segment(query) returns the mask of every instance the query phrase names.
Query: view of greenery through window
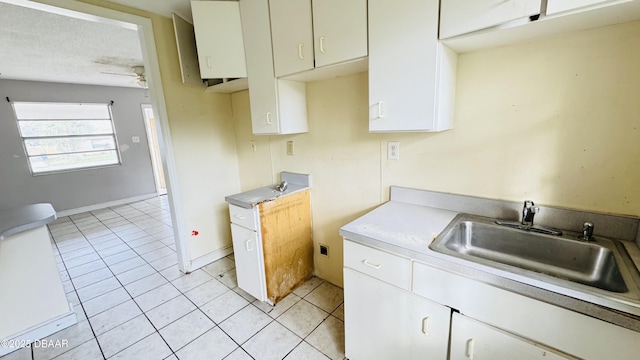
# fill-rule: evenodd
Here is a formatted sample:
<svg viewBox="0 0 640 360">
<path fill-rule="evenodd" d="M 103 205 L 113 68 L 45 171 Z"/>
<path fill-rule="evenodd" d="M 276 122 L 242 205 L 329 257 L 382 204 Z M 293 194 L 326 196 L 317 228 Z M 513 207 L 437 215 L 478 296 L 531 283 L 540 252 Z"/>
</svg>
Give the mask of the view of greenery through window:
<svg viewBox="0 0 640 360">
<path fill-rule="evenodd" d="M 13 104 L 21 134 L 33 174 L 46 173 L 83 168 L 88 168 L 119 164 L 120 163 L 109 104 L 48 103 L 15 102 Z"/>
</svg>

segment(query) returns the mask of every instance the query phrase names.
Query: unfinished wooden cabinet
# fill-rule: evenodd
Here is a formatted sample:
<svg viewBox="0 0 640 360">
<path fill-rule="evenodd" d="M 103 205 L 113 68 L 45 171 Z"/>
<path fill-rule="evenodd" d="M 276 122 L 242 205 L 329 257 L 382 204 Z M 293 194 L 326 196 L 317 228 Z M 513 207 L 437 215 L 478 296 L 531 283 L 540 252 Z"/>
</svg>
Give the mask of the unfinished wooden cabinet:
<svg viewBox="0 0 640 360">
<path fill-rule="evenodd" d="M 250 209 L 243 208 L 229 204 L 238 286 L 256 298 L 274 305 L 297 287 L 313 276 L 313 246 L 311 226 L 310 193 L 307 189 L 277 199 L 260 203 Z"/>
</svg>

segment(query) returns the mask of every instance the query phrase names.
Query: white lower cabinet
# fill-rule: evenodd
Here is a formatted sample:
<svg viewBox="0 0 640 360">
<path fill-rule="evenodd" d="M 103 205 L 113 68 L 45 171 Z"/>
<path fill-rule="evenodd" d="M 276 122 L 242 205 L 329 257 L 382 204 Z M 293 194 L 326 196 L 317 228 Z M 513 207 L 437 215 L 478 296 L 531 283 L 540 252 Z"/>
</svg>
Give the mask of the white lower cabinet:
<svg viewBox="0 0 640 360">
<path fill-rule="evenodd" d="M 640 333 L 563 308 L 478 281 L 390 252 L 364 245 L 345 239 L 344 254 L 345 342 L 346 355 L 350 360 L 391 359 L 468 360 L 573 359 L 622 360 L 638 359 L 640 352 Z M 411 283 L 410 290 L 403 289 L 407 280 Z M 411 262 L 412 267 L 407 268 L 404 262 Z"/>
<path fill-rule="evenodd" d="M 529 360 L 540 359 L 546 359 L 550 360 L 561 359 L 576 359 L 573 357 L 560 355 L 554 351 L 543 347 L 536 343 L 513 335 L 467 317 L 458 313 L 454 313 L 452 317 L 451 334 L 451 348 L 449 360 L 504 360 L 525 359 Z"/>
<path fill-rule="evenodd" d="M 242 289 L 257 299 L 264 301 L 266 300 L 266 289 L 264 267 L 264 260 L 261 241 L 259 233 L 233 223 L 232 222 L 231 226 L 235 263 L 243 266 L 236 266 L 237 281 Z"/>
<path fill-rule="evenodd" d="M 415 359 L 446 359 L 447 355 L 450 323 L 450 309 L 417 296 L 411 293 L 346 267 L 344 271 L 345 331 L 346 356 L 351 360 L 400 359 L 406 360 Z"/>
</svg>

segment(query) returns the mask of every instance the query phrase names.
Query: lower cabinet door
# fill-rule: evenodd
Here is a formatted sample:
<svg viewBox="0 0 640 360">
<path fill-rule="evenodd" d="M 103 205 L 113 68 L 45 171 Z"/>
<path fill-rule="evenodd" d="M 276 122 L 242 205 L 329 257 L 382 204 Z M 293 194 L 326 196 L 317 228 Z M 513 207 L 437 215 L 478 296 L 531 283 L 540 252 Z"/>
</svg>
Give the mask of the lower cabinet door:
<svg viewBox="0 0 640 360">
<path fill-rule="evenodd" d="M 469 318 L 454 312 L 452 319 L 451 345 L 450 360 L 490 360 L 545 359 L 549 360 L 562 359 L 578 359 L 569 355 L 565 355 L 529 340 L 514 335 Z"/>
<path fill-rule="evenodd" d="M 234 254 L 238 286 L 249 294 L 262 301 L 266 301 L 266 287 L 264 271 L 264 260 L 262 250 L 262 245 L 256 232 L 232 223 L 231 225 Z"/>
<path fill-rule="evenodd" d="M 424 359 L 447 359 L 449 330 L 450 326 L 450 309 L 422 298 L 403 290 L 351 269 L 344 268 L 345 346 L 346 357 L 351 360 Z"/>
</svg>

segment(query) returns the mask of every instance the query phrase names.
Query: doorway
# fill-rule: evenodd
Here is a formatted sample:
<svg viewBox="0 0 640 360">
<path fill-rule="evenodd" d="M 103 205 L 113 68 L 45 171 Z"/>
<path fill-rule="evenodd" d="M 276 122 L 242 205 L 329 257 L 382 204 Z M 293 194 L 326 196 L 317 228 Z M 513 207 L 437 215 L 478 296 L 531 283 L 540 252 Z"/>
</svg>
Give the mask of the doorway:
<svg viewBox="0 0 640 360">
<path fill-rule="evenodd" d="M 161 154 L 162 154 L 160 145 L 162 137 L 161 128 L 156 123 L 155 118 L 151 104 L 143 104 L 142 109 L 150 154 L 156 186 L 156 191 L 158 196 L 167 194 L 167 189 L 164 174 Z"/>
<path fill-rule="evenodd" d="M 153 28 L 152 19 L 74 0 L 0 0 L 0 3 L 12 4 L 70 18 L 84 20 L 98 24 L 107 24 L 136 31 L 140 42 L 140 48 L 142 55 L 142 65 L 145 70 L 145 77 L 147 81 L 150 106 L 155 124 L 154 138 L 158 141 L 154 149 L 163 154 L 157 162 L 165 171 L 158 171 L 158 178 L 163 174 L 161 183 L 167 195 L 166 199 L 171 215 L 171 220 L 180 270 L 184 272 L 190 272 L 191 266 L 189 258 L 188 243 L 183 237 L 186 232 L 182 204 L 177 183 L 177 171 L 174 158 L 170 131 L 163 87 L 160 77 L 160 69 Z M 131 77 L 114 75 L 123 75 L 119 70 L 110 75 L 114 79 Z M 110 55 L 99 59 L 99 65 L 112 60 Z M 73 76 L 80 76 L 80 67 L 73 67 Z M 76 34 L 72 34 L 68 42 L 72 43 L 76 38 Z M 39 39 L 33 47 L 37 47 L 43 40 Z M 21 55 L 30 55 L 27 50 Z M 30 56 L 39 60 L 43 57 Z"/>
</svg>

